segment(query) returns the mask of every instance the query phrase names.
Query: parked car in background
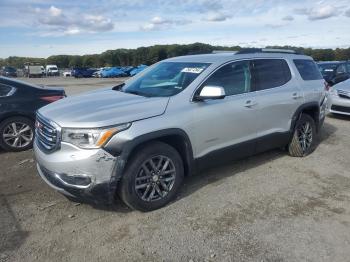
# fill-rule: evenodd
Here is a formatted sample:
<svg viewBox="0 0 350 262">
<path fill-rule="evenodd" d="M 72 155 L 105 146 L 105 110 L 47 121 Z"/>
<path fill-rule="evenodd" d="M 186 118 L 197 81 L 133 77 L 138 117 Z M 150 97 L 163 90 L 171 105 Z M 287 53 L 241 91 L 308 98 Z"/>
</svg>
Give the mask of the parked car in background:
<svg viewBox="0 0 350 262">
<path fill-rule="evenodd" d="M 47 65 L 45 71 L 46 71 L 46 75 L 49 76 L 59 76 L 59 71 L 57 66 L 55 65 Z"/>
<path fill-rule="evenodd" d="M 77 78 L 81 78 L 85 77 L 83 78 L 93 77 L 93 75 L 97 70 L 98 72 L 98 69 L 86 68 L 73 68 L 71 72 L 73 77 Z"/>
<path fill-rule="evenodd" d="M 43 68 L 44 67 L 39 64 L 33 63 L 25 63 L 24 66 L 24 74 L 25 76 L 30 78 L 33 77 L 42 77 L 44 73 Z"/>
<path fill-rule="evenodd" d="M 103 67 L 99 69 L 93 73 L 93 77 L 100 78 L 102 77 L 102 71 L 108 70 L 111 68 L 109 67 Z"/>
<path fill-rule="evenodd" d="M 304 157 L 313 151 L 317 142 L 316 136 L 323 124 L 327 101 L 323 78 L 312 58 L 292 51 L 265 49 L 252 49 L 233 53 L 200 55 L 176 57 L 161 61 L 122 84 L 108 90 L 92 92 L 66 99 L 40 109 L 37 114 L 37 134 L 34 145 L 38 173 L 48 185 L 71 198 L 113 202 L 117 194 L 131 208 L 148 211 L 162 207 L 175 198 L 182 185 L 183 178 L 201 168 L 227 160 L 231 161 L 275 148 L 286 148 L 291 156 Z M 49 135 L 44 134 L 45 129 L 53 130 Z"/>
<path fill-rule="evenodd" d="M 142 71 L 148 67 L 149 66 L 144 65 L 140 65 L 132 69 L 129 73 L 130 76 L 134 76 Z"/>
<path fill-rule="evenodd" d="M 72 71 L 70 70 L 66 71 L 65 71 L 61 74 L 65 77 L 71 77 L 72 75 Z"/>
<path fill-rule="evenodd" d="M 322 74 L 324 78 L 330 86 L 331 86 L 346 80 L 350 78 L 350 61 L 335 61 L 331 62 L 319 62 L 318 65 Z"/>
<path fill-rule="evenodd" d="M 348 115 L 350 116 L 350 79 L 349 79 L 332 86 L 329 91 L 329 102 L 328 109 L 330 113 Z"/>
<path fill-rule="evenodd" d="M 103 70 L 100 71 L 100 76 L 104 78 L 117 77 L 123 77 L 128 76 L 128 74 L 124 72 L 121 68 L 117 67 L 111 67 L 111 68 Z"/>
<path fill-rule="evenodd" d="M 130 72 L 136 67 L 130 66 L 124 66 L 126 67 L 121 67 L 121 70 L 129 76 L 130 76 Z"/>
<path fill-rule="evenodd" d="M 1 68 L 0 73 L 1 76 L 12 77 L 17 77 L 17 72 L 16 68 L 8 66 L 5 66 Z"/>
<path fill-rule="evenodd" d="M 55 89 L 42 87 L 3 77 L 0 77 L 0 148 L 1 148 L 7 151 L 20 151 L 25 150 L 31 147 L 33 142 L 34 132 L 35 114 L 38 109 L 48 104 L 65 97 L 65 90 L 56 88 Z M 49 134 L 51 130 L 44 130 L 45 134 Z"/>
</svg>

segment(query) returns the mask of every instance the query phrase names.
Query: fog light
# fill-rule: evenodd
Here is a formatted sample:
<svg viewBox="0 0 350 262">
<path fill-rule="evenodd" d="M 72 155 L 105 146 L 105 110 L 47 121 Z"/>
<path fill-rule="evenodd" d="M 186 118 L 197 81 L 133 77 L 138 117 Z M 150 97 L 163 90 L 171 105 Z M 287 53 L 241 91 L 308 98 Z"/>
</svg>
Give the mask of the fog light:
<svg viewBox="0 0 350 262">
<path fill-rule="evenodd" d="M 68 184 L 72 185 L 81 186 L 89 186 L 91 183 L 91 178 L 87 176 L 76 175 L 70 176 L 69 176 L 65 174 L 60 174 L 60 178 L 65 182 Z"/>
</svg>

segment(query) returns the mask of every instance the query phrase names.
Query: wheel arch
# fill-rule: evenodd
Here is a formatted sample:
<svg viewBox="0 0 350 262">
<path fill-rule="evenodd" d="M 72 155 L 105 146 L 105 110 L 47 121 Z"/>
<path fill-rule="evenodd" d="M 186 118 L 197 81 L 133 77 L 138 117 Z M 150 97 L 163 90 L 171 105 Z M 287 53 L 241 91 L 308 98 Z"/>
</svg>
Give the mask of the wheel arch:
<svg viewBox="0 0 350 262">
<path fill-rule="evenodd" d="M 0 118 L 0 123 L 1 123 L 6 120 L 13 117 L 22 117 L 27 118 L 32 121 L 35 122 L 35 116 L 33 115 L 28 114 L 21 112 L 15 112 L 11 113 L 6 113 L 1 115 Z"/>
<path fill-rule="evenodd" d="M 173 147 L 179 154 L 183 161 L 185 171 L 185 175 L 189 175 L 195 172 L 195 163 L 193 155 L 192 145 L 190 140 L 186 132 L 181 129 L 175 128 L 166 129 L 153 132 L 139 136 L 130 141 L 126 142 L 119 150 L 119 152 L 111 152 L 106 148 L 108 152 L 114 155 L 118 155 L 119 159 L 116 169 L 116 180 L 119 180 L 123 173 L 124 169 L 133 155 L 137 152 L 139 148 L 145 145 L 156 141 L 165 143 Z"/>
<path fill-rule="evenodd" d="M 313 118 L 314 119 L 317 130 L 316 130 L 318 133 L 318 128 L 320 120 L 319 118 L 320 112 L 320 107 L 318 103 L 316 102 L 310 102 L 300 106 L 296 111 L 293 116 L 291 126 L 291 133 L 293 133 L 295 126 L 297 122 L 300 118 L 302 114 L 307 114 Z"/>
</svg>

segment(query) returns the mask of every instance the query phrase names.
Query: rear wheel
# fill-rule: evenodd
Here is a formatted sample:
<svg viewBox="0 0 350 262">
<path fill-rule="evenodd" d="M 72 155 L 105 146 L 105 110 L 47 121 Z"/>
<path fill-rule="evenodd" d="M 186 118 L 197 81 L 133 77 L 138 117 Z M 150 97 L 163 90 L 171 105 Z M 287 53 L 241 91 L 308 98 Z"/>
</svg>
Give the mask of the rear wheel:
<svg viewBox="0 0 350 262">
<path fill-rule="evenodd" d="M 34 135 L 34 126 L 33 121 L 27 118 L 23 117 L 11 117 L 1 122 L 0 127 L 0 147 L 7 151 L 13 151 L 13 152 L 26 150 L 32 147 Z"/>
<path fill-rule="evenodd" d="M 314 148 L 315 144 L 316 134 L 316 126 L 314 121 L 312 117 L 306 114 L 302 114 L 300 118 L 297 122 L 294 131 L 292 139 L 288 146 L 288 150 L 290 155 L 296 157 L 303 157 L 311 153 Z"/>
<path fill-rule="evenodd" d="M 170 146 L 164 143 L 159 142 L 155 142 L 142 147 L 130 161 L 124 173 L 120 184 L 118 188 L 118 193 L 121 199 L 130 207 L 141 211 L 149 211 L 157 209 L 169 203 L 176 195 L 183 181 L 184 173 L 183 162 L 178 152 Z"/>
</svg>

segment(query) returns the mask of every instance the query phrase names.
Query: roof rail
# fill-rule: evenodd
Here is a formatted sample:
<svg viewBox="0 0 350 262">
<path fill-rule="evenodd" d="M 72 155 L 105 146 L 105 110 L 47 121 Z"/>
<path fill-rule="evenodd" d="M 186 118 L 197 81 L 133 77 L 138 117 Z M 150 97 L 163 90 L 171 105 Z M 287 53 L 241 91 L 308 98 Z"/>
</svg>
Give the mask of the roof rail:
<svg viewBox="0 0 350 262">
<path fill-rule="evenodd" d="M 226 53 L 231 54 L 235 54 L 239 51 L 222 50 L 214 50 L 213 49 L 212 54 L 222 54 Z"/>
<path fill-rule="evenodd" d="M 293 54 L 297 54 L 302 55 L 303 53 L 293 50 L 286 49 L 282 49 L 264 48 L 244 48 L 242 49 L 235 54 L 242 54 L 259 53 L 280 53 Z"/>
</svg>

